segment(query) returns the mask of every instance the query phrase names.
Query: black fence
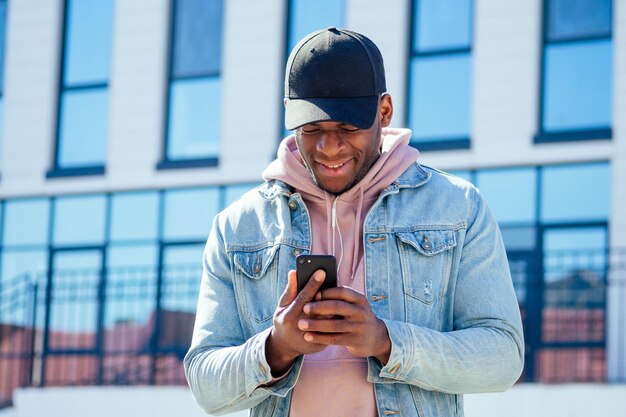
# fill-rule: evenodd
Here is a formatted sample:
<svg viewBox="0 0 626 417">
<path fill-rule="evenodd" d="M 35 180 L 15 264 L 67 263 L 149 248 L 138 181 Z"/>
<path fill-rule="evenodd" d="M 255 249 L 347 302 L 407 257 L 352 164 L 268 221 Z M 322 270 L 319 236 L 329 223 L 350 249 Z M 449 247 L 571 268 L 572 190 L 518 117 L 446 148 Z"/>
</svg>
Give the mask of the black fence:
<svg viewBox="0 0 626 417">
<path fill-rule="evenodd" d="M 131 268 L 102 271 L 90 270 L 61 270 L 42 276 L 20 276 L 3 283 L 0 295 L 0 407 L 11 405 L 13 391 L 19 387 L 38 387 L 84 385 L 185 385 L 182 360 L 190 344 L 200 279 L 197 264 L 186 267 L 168 268 L 158 271 L 153 268 Z M 576 253 L 571 251 L 534 256 L 516 253 L 509 254 L 512 275 L 523 318 L 526 343 L 526 366 L 520 382 L 626 382 L 626 251 Z"/>
</svg>

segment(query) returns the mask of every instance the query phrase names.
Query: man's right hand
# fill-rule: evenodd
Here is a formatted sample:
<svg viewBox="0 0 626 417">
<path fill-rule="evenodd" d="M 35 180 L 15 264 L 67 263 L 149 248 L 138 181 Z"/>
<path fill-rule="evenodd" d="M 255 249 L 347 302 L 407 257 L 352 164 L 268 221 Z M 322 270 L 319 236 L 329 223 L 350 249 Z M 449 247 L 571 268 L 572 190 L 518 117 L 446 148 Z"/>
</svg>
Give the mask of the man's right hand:
<svg viewBox="0 0 626 417">
<path fill-rule="evenodd" d="M 273 316 L 273 327 L 266 343 L 266 358 L 273 376 L 279 376 L 285 373 L 297 357 L 303 354 L 308 354 L 318 352 L 324 349 L 327 345 L 308 342 L 304 339 L 304 332 L 298 328 L 298 322 L 304 316 L 303 309 L 304 305 L 314 300 L 315 295 L 320 288 L 325 278 L 325 272 L 321 270 L 316 271 L 303 289 L 298 293 L 296 270 L 291 270 L 288 274 L 288 282 Z"/>
</svg>

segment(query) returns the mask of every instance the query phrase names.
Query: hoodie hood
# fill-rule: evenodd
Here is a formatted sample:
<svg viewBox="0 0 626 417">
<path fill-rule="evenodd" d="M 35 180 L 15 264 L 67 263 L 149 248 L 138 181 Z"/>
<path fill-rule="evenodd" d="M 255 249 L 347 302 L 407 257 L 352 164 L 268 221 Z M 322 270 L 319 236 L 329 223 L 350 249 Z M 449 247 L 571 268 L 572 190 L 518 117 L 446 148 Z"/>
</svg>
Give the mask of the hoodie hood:
<svg viewBox="0 0 626 417">
<path fill-rule="evenodd" d="M 362 227 L 365 216 L 381 192 L 397 179 L 408 167 L 418 159 L 419 153 L 416 149 L 408 145 L 412 131 L 405 129 L 383 128 L 381 155 L 362 179 L 350 189 L 337 196 L 319 188 L 308 171 L 297 147 L 294 135 L 290 135 L 281 142 L 277 154 L 277 159 L 270 164 L 263 173 L 264 180 L 281 180 L 294 188 L 296 192 L 300 193 L 309 211 L 312 231 L 312 254 L 333 254 L 338 260 L 339 284 L 351 286 L 362 259 Z M 362 292 L 365 288 L 354 288 Z"/>
</svg>

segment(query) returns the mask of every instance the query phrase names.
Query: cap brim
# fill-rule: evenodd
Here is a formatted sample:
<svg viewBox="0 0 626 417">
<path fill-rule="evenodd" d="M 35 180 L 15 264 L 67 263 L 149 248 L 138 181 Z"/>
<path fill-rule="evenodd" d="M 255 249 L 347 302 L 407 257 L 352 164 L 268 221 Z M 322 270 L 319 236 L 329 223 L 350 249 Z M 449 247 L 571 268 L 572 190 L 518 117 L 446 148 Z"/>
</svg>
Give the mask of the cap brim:
<svg viewBox="0 0 626 417">
<path fill-rule="evenodd" d="M 285 125 L 286 129 L 291 130 L 310 123 L 325 121 L 333 121 L 346 123 L 361 129 L 368 129 L 373 125 L 378 107 L 378 95 L 373 96 L 350 98 L 319 98 L 297 99 L 288 99 L 286 103 L 285 114 Z"/>
</svg>

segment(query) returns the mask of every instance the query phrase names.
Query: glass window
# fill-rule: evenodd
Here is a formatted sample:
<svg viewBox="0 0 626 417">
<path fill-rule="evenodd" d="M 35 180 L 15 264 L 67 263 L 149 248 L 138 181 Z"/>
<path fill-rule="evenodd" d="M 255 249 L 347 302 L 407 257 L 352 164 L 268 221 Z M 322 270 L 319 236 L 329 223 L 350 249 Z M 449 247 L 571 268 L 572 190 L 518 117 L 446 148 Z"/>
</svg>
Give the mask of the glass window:
<svg viewBox="0 0 626 417">
<path fill-rule="evenodd" d="M 153 240 L 157 238 L 158 232 L 158 223 L 159 195 L 155 192 L 150 192 L 146 193 L 129 193 L 117 194 L 112 197 L 110 241 L 145 240 L 146 239 Z"/>
<path fill-rule="evenodd" d="M 2 251 L 1 266 L 1 277 L 2 283 L 6 283 L 19 276 L 27 275 L 32 279 L 39 279 L 43 278 L 48 265 L 47 251 L 42 249 L 34 250 L 17 250 L 5 249 Z"/>
<path fill-rule="evenodd" d="M 111 54 L 113 19 L 113 0 L 67 0 L 67 15 L 65 43 L 65 53 L 64 82 L 65 86 L 99 83 L 106 83 L 109 77 L 111 62 Z"/>
<path fill-rule="evenodd" d="M 184 159 L 190 159 L 206 157 L 214 157 L 218 156 L 219 139 L 221 135 L 220 127 L 221 113 L 221 81 L 218 77 L 197 79 L 172 81 L 170 95 L 170 120 L 168 128 L 168 134 L 167 155 L 169 160 Z"/>
<path fill-rule="evenodd" d="M 432 50 L 463 48 L 469 48 L 471 44 L 471 14 L 472 2 L 468 0 L 416 0 L 416 7 L 414 7 L 414 49 L 417 53 Z"/>
<path fill-rule="evenodd" d="M 546 46 L 545 57 L 545 91 L 543 115 L 544 129 L 548 131 L 571 129 L 605 128 L 611 126 L 612 102 L 612 45 L 610 40 L 600 40 L 581 43 L 558 44 Z"/>
<path fill-rule="evenodd" d="M 419 148 L 445 149 L 451 147 L 467 147 L 471 128 L 472 72 L 472 60 L 471 56 L 472 36 L 473 2 L 469 0 L 413 0 L 413 24 L 411 58 L 409 62 L 409 104 L 407 108 L 407 125 L 413 132 L 412 142 Z"/>
<path fill-rule="evenodd" d="M 548 167 L 544 168 L 542 176 L 541 207 L 541 219 L 546 222 L 607 220 L 610 214 L 611 179 L 610 166 L 606 164 L 580 164 Z"/>
<path fill-rule="evenodd" d="M 3 149 L 3 142 L 4 144 L 3 138 L 3 134 L 4 108 L 3 99 L 1 95 L 0 96 L 0 161 L 2 161 Z"/>
<path fill-rule="evenodd" d="M 536 245 L 536 229 L 533 227 L 505 227 L 507 226 L 501 228 L 504 243 L 507 251 L 531 251 L 535 249 Z"/>
<path fill-rule="evenodd" d="M 98 306 L 98 286 L 100 280 L 102 256 L 100 251 L 94 250 L 83 250 L 79 251 L 65 251 L 57 252 L 53 259 L 53 271 L 52 302 L 50 310 L 50 326 L 53 331 L 50 336 L 49 344 L 52 349 L 87 349 L 95 347 L 95 333 L 97 328 Z"/>
<path fill-rule="evenodd" d="M 486 198 L 499 224 L 510 223 L 523 223 L 534 222 L 535 218 L 536 204 L 536 174 L 534 168 L 521 168 L 523 169 L 495 170 L 481 171 L 477 173 L 477 185 L 481 192 Z"/>
<path fill-rule="evenodd" d="M 220 78 L 223 18 L 223 0 L 174 0 L 169 97 L 169 115 L 166 144 L 164 152 L 166 161 L 179 161 L 217 158 L 221 131 L 221 82 Z"/>
<path fill-rule="evenodd" d="M 204 244 L 194 244 L 192 245 L 184 245 L 168 246 L 164 248 L 163 257 L 163 269 L 164 267 L 162 305 L 163 309 L 173 311 L 182 311 L 190 313 L 194 313 L 197 305 L 198 289 L 198 280 L 202 273 L 202 257 Z"/>
<path fill-rule="evenodd" d="M 229 205 L 245 193 L 255 188 L 259 184 L 240 184 L 234 185 L 226 186 L 224 190 L 225 195 L 224 200 L 224 205 L 225 207 Z"/>
<path fill-rule="evenodd" d="M 164 214 L 165 219 L 163 237 L 167 240 L 185 240 L 196 239 L 204 241 L 208 236 L 213 219 L 218 212 L 219 206 L 219 195 L 218 188 L 205 189 L 181 190 L 168 191 L 165 195 Z"/>
<path fill-rule="evenodd" d="M 7 246 L 18 245 L 46 245 L 48 240 L 49 220 L 49 201 L 46 199 L 34 199 L 32 200 L 20 200 L 6 201 L 5 206 L 4 233 L 3 240 L 3 245 Z"/>
<path fill-rule="evenodd" d="M 544 0 L 544 12 L 545 16 L 542 81 L 540 132 L 534 140 L 538 142 L 591 139 L 611 139 L 613 82 L 612 81 L 613 53 L 611 26 L 612 14 L 611 0 Z"/>
<path fill-rule="evenodd" d="M 471 77 L 471 57 L 467 54 L 455 54 L 442 56 L 426 57 L 412 60 L 410 71 L 410 96 L 412 100 L 409 116 L 409 126 L 413 131 L 413 139 L 419 141 L 438 141 L 451 139 L 468 138 L 470 131 Z"/>
<path fill-rule="evenodd" d="M 289 53 L 297 43 L 308 34 L 315 31 L 329 27 L 344 27 L 344 21 L 345 0 L 318 0 L 314 1 L 308 0 L 291 0 L 290 4 L 289 23 L 290 21 L 288 50 Z"/>
<path fill-rule="evenodd" d="M 611 0 L 548 0 L 548 29 L 547 33 L 549 41 L 584 37 L 609 35 L 611 31 Z"/>
<path fill-rule="evenodd" d="M 173 60 L 172 77 L 185 77 L 203 75 L 210 75 L 219 73 L 221 65 L 223 0 L 175 0 L 173 43 Z"/>
<path fill-rule="evenodd" d="M 98 166 L 104 164 L 106 157 L 106 143 L 108 119 L 108 93 L 106 89 L 86 89 L 88 90 L 66 91 L 61 98 L 59 137 L 57 166 L 64 168 L 87 166 Z"/>
<path fill-rule="evenodd" d="M 105 325 L 109 327 L 122 325 L 129 326 L 141 325 L 147 323 L 155 310 L 156 300 L 156 285 L 158 254 L 158 247 L 155 243 L 150 245 L 113 245 L 108 248 L 107 255 L 107 272 L 105 320 Z M 116 340 L 118 334 L 113 332 L 106 336 Z M 137 336 L 135 331 L 132 335 Z"/>
<path fill-rule="evenodd" d="M 89 196 L 87 197 L 67 197 L 59 198 L 55 201 L 53 235 L 54 233 L 53 241 L 55 245 L 90 245 L 88 244 L 100 245 L 104 243 L 105 233 L 106 207 L 105 196 Z"/>
<path fill-rule="evenodd" d="M 98 167 L 104 165 L 106 158 L 106 144 L 108 120 L 108 95 L 107 88 L 111 64 L 113 25 L 113 0 L 90 1 L 86 0 L 67 0 L 66 4 L 65 41 L 62 77 L 63 82 L 59 102 L 59 122 L 55 168 L 62 168 Z"/>
</svg>

